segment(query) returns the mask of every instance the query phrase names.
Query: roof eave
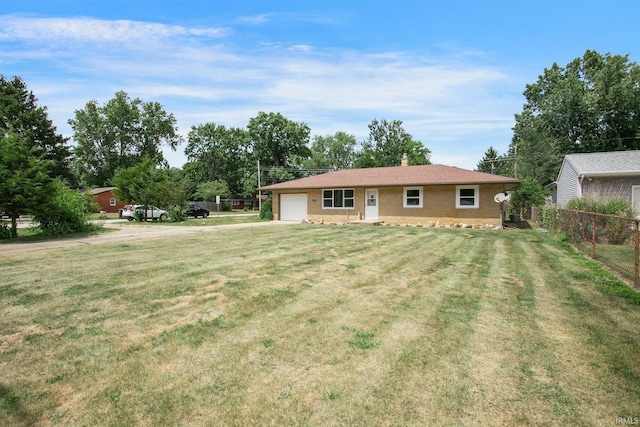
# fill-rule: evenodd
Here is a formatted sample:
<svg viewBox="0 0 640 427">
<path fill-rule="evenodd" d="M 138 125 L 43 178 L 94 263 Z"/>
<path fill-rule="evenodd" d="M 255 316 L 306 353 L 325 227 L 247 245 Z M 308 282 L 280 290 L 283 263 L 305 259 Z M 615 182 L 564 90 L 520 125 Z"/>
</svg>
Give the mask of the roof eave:
<svg viewBox="0 0 640 427">
<path fill-rule="evenodd" d="M 274 186 L 270 186 L 261 187 L 257 190 L 266 191 L 295 190 L 318 189 L 343 188 L 388 188 L 399 187 L 432 186 L 455 185 L 509 185 L 511 184 L 520 185 L 520 180 L 514 179 L 498 181 L 457 181 L 447 182 L 425 183 L 396 183 L 390 184 L 386 183 L 355 184 L 350 184 L 348 183 L 336 185 L 326 185 L 320 186 L 316 185 L 304 186 L 280 186 L 276 188 L 270 188 Z"/>
<path fill-rule="evenodd" d="M 609 177 L 632 176 L 640 176 L 640 170 L 636 170 L 634 171 L 615 171 L 593 172 L 589 172 L 580 174 L 579 176 L 588 178 L 589 177 Z"/>
</svg>

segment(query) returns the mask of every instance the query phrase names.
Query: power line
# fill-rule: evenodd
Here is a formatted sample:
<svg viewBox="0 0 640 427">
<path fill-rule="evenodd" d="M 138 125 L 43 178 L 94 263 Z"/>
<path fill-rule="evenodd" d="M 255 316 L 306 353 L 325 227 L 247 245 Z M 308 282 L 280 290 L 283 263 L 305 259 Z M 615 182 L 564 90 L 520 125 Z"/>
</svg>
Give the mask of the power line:
<svg viewBox="0 0 640 427">
<path fill-rule="evenodd" d="M 261 166 L 261 171 L 273 171 L 296 172 L 309 172 L 322 173 L 335 171 L 339 169 L 325 168 L 320 168 L 310 169 L 306 168 L 276 167 L 267 167 Z"/>
</svg>

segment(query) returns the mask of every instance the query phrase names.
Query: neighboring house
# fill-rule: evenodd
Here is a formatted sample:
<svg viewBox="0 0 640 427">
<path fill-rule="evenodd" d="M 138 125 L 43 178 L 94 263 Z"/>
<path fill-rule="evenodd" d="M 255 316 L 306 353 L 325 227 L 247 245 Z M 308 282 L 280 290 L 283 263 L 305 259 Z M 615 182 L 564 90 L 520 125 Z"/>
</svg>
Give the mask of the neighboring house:
<svg viewBox="0 0 640 427">
<path fill-rule="evenodd" d="M 494 195 L 518 188 L 520 180 L 442 165 L 430 165 L 408 166 L 403 158 L 403 166 L 359 169 L 347 169 L 262 187 L 261 190 L 273 192 L 272 207 L 275 220 L 287 220 L 321 222 L 348 222 L 362 220 L 383 222 L 389 224 L 415 224 L 448 226 L 459 224 L 474 226 L 500 226 L 502 222 L 500 205 L 494 201 Z"/>
<path fill-rule="evenodd" d="M 104 188 L 98 188 L 90 190 L 93 196 L 94 194 L 96 203 L 100 206 L 100 210 L 107 212 L 116 213 L 125 206 L 125 203 L 117 200 L 113 192 L 116 187 L 106 187 Z"/>
<path fill-rule="evenodd" d="M 568 201 L 577 197 L 587 196 L 597 198 L 620 198 L 628 200 L 633 204 L 638 215 L 640 215 L 640 150 L 571 154 L 565 156 L 555 185 L 548 186 L 554 193 L 551 200 L 565 208 Z"/>
<path fill-rule="evenodd" d="M 258 208 L 259 202 L 258 198 L 252 199 L 231 198 L 227 199 L 222 199 L 222 203 L 229 203 L 232 209 L 237 210 L 248 209 L 253 210 Z"/>
</svg>

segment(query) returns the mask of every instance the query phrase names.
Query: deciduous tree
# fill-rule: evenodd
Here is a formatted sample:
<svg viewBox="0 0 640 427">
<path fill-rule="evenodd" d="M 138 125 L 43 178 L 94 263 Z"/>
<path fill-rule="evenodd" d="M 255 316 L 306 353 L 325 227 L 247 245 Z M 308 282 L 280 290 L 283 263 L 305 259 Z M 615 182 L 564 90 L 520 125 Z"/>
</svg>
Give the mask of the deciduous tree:
<svg viewBox="0 0 640 427">
<path fill-rule="evenodd" d="M 162 146 L 167 146 L 174 150 L 181 142 L 174 115 L 166 112 L 161 105 L 155 102 L 143 102 L 139 98 L 131 99 L 126 92 L 120 91 L 103 106 L 99 106 L 96 100 L 89 101 L 84 109 L 76 110 L 74 119 L 68 121 L 74 131 L 73 138 L 77 144 L 74 153 L 74 169 L 82 184 L 89 187 L 96 187 L 112 185 L 112 181 L 118 170 L 134 166 L 144 158 L 152 159 L 157 166 L 166 164 L 162 151 Z"/>
<path fill-rule="evenodd" d="M 193 195 L 196 199 L 204 201 L 215 201 L 217 196 L 224 198 L 229 197 L 231 194 L 230 190 L 226 182 L 221 180 L 218 180 L 199 184 L 196 193 Z"/>
<path fill-rule="evenodd" d="M 257 116 L 250 119 L 247 128 L 253 145 L 252 150 L 254 158 L 261 161 L 264 166 L 273 167 L 290 167 L 292 158 L 296 156 L 306 160 L 311 154 L 308 145 L 310 132 L 310 128 L 304 123 L 295 122 L 286 118 L 281 113 L 271 113 L 259 112 Z"/>
<path fill-rule="evenodd" d="M 175 205 L 181 205 L 186 202 L 187 195 L 183 185 L 170 179 L 169 171 L 157 167 L 154 159 L 147 158 L 134 166 L 118 170 L 113 180 L 113 184 L 117 187 L 114 191 L 116 197 L 128 203 L 134 203 L 144 205 L 155 205 L 164 208 Z"/>
<path fill-rule="evenodd" d="M 414 141 L 412 136 L 404 129 L 400 120 L 395 120 L 390 122 L 385 119 L 379 121 L 375 118 L 369 125 L 369 139 L 362 144 L 362 150 L 358 153 L 355 166 L 360 168 L 373 167 L 399 166 L 405 153 L 411 165 L 417 165 L 430 164 L 430 150 L 423 146 L 420 141 Z"/>
<path fill-rule="evenodd" d="M 538 174 L 535 178 L 538 182 L 545 183 L 555 179 L 564 155 L 579 152 L 593 152 L 640 149 L 640 65 L 630 62 L 628 56 L 606 54 L 602 55 L 594 51 L 587 50 L 583 56 L 562 67 L 555 63 L 542 74 L 535 83 L 527 85 L 524 93 L 526 100 L 522 113 L 517 114 L 512 143 L 512 152 L 517 144 L 519 170 L 528 175 Z"/>
<path fill-rule="evenodd" d="M 303 169 L 335 170 L 352 168 L 356 158 L 356 147 L 357 143 L 354 135 L 338 131 L 334 135 L 320 136 L 314 136 L 311 143 L 309 159 L 302 161 L 302 165 Z"/>
<path fill-rule="evenodd" d="M 545 197 L 550 193 L 546 189 L 533 179 L 525 177 L 521 179 L 521 185 L 515 191 L 511 193 L 511 199 L 510 201 L 513 207 L 521 214 L 523 218 L 530 218 L 530 206 L 542 206 L 545 201 Z"/>
<path fill-rule="evenodd" d="M 185 170 L 195 188 L 199 184 L 213 181 L 222 180 L 226 182 L 231 194 L 238 195 L 243 192 L 243 179 L 247 173 L 247 169 L 256 169 L 250 159 L 250 140 L 248 132 L 244 129 L 238 128 L 229 128 L 211 122 L 203 125 L 193 126 L 189 133 L 187 146 L 185 150 L 188 160 Z"/>
</svg>

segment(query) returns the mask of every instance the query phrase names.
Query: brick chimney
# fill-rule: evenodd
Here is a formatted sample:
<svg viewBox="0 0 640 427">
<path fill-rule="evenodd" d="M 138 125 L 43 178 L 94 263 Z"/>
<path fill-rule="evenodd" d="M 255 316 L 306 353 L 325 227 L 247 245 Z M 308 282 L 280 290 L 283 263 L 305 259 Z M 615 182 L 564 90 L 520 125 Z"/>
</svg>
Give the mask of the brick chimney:
<svg viewBox="0 0 640 427">
<path fill-rule="evenodd" d="M 409 160 L 406 154 L 404 154 L 401 161 L 401 166 L 409 166 Z"/>
</svg>

